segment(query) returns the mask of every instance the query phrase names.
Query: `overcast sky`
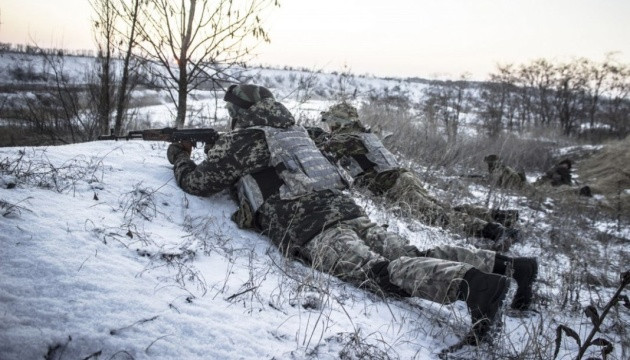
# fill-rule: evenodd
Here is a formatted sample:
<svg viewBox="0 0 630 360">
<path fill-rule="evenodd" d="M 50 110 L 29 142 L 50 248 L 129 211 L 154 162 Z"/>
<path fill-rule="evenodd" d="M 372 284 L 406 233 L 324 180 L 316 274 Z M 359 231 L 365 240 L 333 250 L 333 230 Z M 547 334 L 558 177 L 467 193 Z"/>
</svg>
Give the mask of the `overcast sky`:
<svg viewBox="0 0 630 360">
<path fill-rule="evenodd" d="M 498 63 L 525 63 L 537 58 L 563 61 L 582 56 L 600 62 L 608 52 L 621 52 L 616 58 L 630 64 L 630 0 L 316 0 L 280 0 L 281 7 L 273 10 L 267 18 L 272 43 L 258 47 L 257 63 L 272 65 L 290 65 L 312 69 L 341 70 L 344 66 L 354 73 L 384 76 L 456 77 L 467 71 L 476 79 L 485 79 Z M 0 42 L 25 43 L 37 42 L 41 47 L 94 48 L 89 19 L 92 15 L 87 0 L 0 0 Z"/>
</svg>

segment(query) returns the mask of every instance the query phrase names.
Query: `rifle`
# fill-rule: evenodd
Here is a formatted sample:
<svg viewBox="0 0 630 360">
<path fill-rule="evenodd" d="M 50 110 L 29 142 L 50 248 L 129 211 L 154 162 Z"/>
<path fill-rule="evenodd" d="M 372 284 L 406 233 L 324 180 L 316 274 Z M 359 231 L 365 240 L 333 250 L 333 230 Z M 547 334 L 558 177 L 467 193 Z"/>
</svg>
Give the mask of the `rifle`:
<svg viewBox="0 0 630 360">
<path fill-rule="evenodd" d="M 218 132 L 211 128 L 184 129 L 171 128 L 167 127 L 162 129 L 151 129 L 130 131 L 126 136 L 118 136 L 114 134 L 112 128 L 110 135 L 101 135 L 96 139 L 101 140 L 113 140 L 126 139 L 124 140 L 140 139 L 148 141 L 161 141 L 178 142 L 187 141 L 191 143 L 196 147 L 198 141 L 213 146 L 219 136 Z"/>
</svg>

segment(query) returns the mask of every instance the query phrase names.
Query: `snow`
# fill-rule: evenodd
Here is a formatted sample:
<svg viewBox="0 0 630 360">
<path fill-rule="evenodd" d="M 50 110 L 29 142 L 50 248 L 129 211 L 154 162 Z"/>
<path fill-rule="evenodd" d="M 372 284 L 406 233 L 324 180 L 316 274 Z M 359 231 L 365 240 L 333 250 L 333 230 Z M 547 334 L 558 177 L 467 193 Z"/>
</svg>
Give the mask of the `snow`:
<svg viewBox="0 0 630 360">
<path fill-rule="evenodd" d="M 558 157 L 566 156 L 576 151 L 588 152 L 597 151 L 602 149 L 602 145 L 582 145 L 580 146 L 571 146 L 558 149 L 556 153 Z"/>
<path fill-rule="evenodd" d="M 236 206 L 225 193 L 206 198 L 187 195 L 174 184 L 171 167 L 165 158 L 165 143 L 137 141 L 121 142 L 104 141 L 44 148 L 0 148 L 2 165 L 11 167 L 15 176 L 3 176 L 0 197 L 2 203 L 0 260 L 2 264 L 0 296 L 0 359 L 40 358 L 51 352 L 63 358 L 84 358 L 99 352 L 103 358 L 126 356 L 136 359 L 210 358 L 238 359 L 306 357 L 315 350 L 320 358 L 335 358 L 344 344 L 338 342 L 354 333 L 367 344 L 395 353 L 400 358 L 433 358 L 437 350 L 457 341 L 455 334 L 463 335 L 469 326 L 464 304 L 445 307 L 416 300 L 406 302 L 379 298 L 291 260 L 285 260 L 266 238 L 252 232 L 240 230 L 229 219 Z M 315 308 L 304 308 L 303 303 L 315 301 Z M 435 320 L 445 324 L 447 329 L 436 326 Z M 11 182 L 17 186 L 6 189 Z"/>
<path fill-rule="evenodd" d="M 87 359 L 306 359 L 371 358 L 438 359 L 441 351 L 458 342 L 470 329 L 470 318 L 463 302 L 445 306 L 418 299 L 383 298 L 316 271 L 294 259 L 286 259 L 264 236 L 237 228 L 229 218 L 237 208 L 226 192 L 204 198 L 184 194 L 173 180 L 172 167 L 165 158 L 167 143 L 138 141 L 101 141 L 61 146 L 0 148 L 0 359 Z M 489 189 L 473 182 L 459 202 L 498 204 L 519 209 L 522 228 L 531 232 L 533 237 L 513 246 L 510 256 L 538 256 L 540 263 L 539 281 L 535 288 L 539 313 L 503 315 L 504 325 L 493 346 L 467 347 L 453 354 L 457 358 L 475 359 L 513 357 L 523 352 L 551 359 L 558 325 L 569 325 L 584 339 L 592 327 L 580 309 L 570 311 L 558 303 L 564 296 L 576 296 L 572 304 L 600 304 L 611 296 L 611 288 L 567 289 L 569 277 L 580 271 L 581 261 L 551 250 L 559 246 L 583 246 L 588 257 L 596 258 L 592 250 L 611 261 L 599 270 L 612 280 L 617 274 L 607 274 L 623 257 L 630 231 L 614 222 L 593 222 L 593 228 L 620 238 L 620 243 L 602 245 L 582 236 L 572 244 L 558 244 L 550 239 L 552 233 L 564 230 L 547 223 L 555 201 L 546 198 L 539 209 L 528 208 L 526 198 L 499 194 L 489 197 Z M 268 86 L 301 122 L 313 121 L 332 104 L 331 95 L 339 93 L 339 75 L 319 73 L 311 81 L 312 87 L 296 91 L 299 82 L 314 74 L 298 70 L 250 69 L 254 82 Z M 404 236 L 421 249 L 444 244 L 472 246 L 472 241 L 438 228 L 395 216 L 393 210 L 359 193 L 351 193 L 373 221 Z M 415 102 L 421 97 L 424 84 L 391 79 L 349 77 L 345 86 L 349 94 L 357 90 L 356 106 L 371 92 L 403 94 Z M 172 126 L 175 112 L 165 93 L 139 88 L 133 98 L 151 97 L 149 105 L 137 107 L 136 122 L 139 127 Z M 194 126 L 224 125 L 228 113 L 205 92 L 194 92 L 188 106 Z M 615 344 L 611 359 L 623 359 L 623 332 L 608 330 L 604 336 Z M 565 336 L 557 359 L 575 358 L 578 346 Z M 86 58 L 68 59 L 65 65 L 80 76 L 89 65 Z M 3 55 L 0 82 L 11 82 L 9 70 L 12 63 Z M 630 318 L 620 309 L 615 320 L 627 324 Z M 199 163 L 204 155 L 197 149 L 192 156 Z M 559 155 L 571 153 L 578 148 L 563 148 Z M 441 190 L 426 184 L 433 195 Z"/>
<path fill-rule="evenodd" d="M 206 198 L 184 194 L 175 184 L 171 166 L 165 158 L 166 143 L 135 141 L 103 141 L 52 147 L 0 148 L 0 163 L 4 171 L 0 177 L 1 224 L 0 355 L 2 359 L 40 358 L 51 354 L 63 359 L 84 358 L 97 353 L 103 358 L 174 359 L 339 358 L 341 351 L 353 351 L 404 359 L 437 359 L 441 350 L 456 343 L 469 330 L 470 322 L 464 302 L 445 306 L 417 299 L 384 299 L 312 269 L 295 260 L 285 259 L 264 236 L 237 228 L 229 217 L 237 207 L 225 192 Z M 421 248 L 452 242 L 454 237 L 443 230 L 395 218 L 368 199 L 356 197 L 374 221 L 404 235 Z M 567 323 L 571 318 L 543 319 L 536 315 L 529 318 L 504 317 L 505 335 L 498 339 L 520 349 L 528 343 L 530 329 L 548 321 Z M 525 255 L 538 250 L 530 244 L 516 249 Z M 203 155 L 196 149 L 193 157 L 199 162 Z"/>
</svg>

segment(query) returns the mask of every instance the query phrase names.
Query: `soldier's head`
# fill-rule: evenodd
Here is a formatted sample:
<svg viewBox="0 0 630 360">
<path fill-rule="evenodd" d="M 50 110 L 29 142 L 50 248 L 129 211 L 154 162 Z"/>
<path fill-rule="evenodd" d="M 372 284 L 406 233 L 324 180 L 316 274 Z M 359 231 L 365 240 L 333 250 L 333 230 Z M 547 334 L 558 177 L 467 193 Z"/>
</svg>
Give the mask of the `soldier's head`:
<svg viewBox="0 0 630 360">
<path fill-rule="evenodd" d="M 270 90 L 262 86 L 245 84 L 238 85 L 231 85 L 227 90 L 223 99 L 226 101 L 226 107 L 232 120 L 231 128 L 234 129 L 238 118 L 243 112 L 251 107 L 255 104 L 265 99 L 274 99 L 274 97 Z"/>
<path fill-rule="evenodd" d="M 564 167 L 565 167 L 570 170 L 572 167 L 572 161 L 569 159 L 564 159 L 557 165 Z"/>
<path fill-rule="evenodd" d="M 355 107 L 345 102 L 341 102 L 330 107 L 327 111 L 321 112 L 322 121 L 327 123 L 331 131 L 333 131 L 345 125 L 359 122 L 359 118 L 357 110 Z"/>
<path fill-rule="evenodd" d="M 491 154 L 484 157 L 484 162 L 486 162 L 488 167 L 488 169 L 491 173 L 492 172 L 495 170 L 499 163 L 499 156 L 495 154 Z"/>
</svg>

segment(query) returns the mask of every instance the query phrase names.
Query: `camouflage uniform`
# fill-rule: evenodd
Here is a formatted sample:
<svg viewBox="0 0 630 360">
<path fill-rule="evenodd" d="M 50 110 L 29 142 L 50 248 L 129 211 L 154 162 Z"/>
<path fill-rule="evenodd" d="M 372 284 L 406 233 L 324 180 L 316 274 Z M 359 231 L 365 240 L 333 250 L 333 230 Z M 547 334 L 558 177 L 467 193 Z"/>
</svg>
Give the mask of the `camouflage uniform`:
<svg viewBox="0 0 630 360">
<path fill-rule="evenodd" d="M 167 154 L 169 161 L 174 164 L 174 172 L 177 183 L 184 191 L 196 195 L 205 196 L 228 188 L 233 189 L 247 176 L 255 176 L 263 199 L 259 207 L 241 196 L 239 210 L 234 217 L 241 225 L 253 227 L 267 236 L 289 256 L 298 256 L 310 262 L 315 268 L 333 274 L 360 286 L 376 283 L 381 289 L 394 291 L 397 287 L 403 293 L 443 303 L 455 302 L 463 275 L 474 266 L 485 272 L 491 272 L 495 264 L 495 252 L 447 247 L 420 252 L 404 238 L 386 231 L 370 221 L 362 209 L 346 194 L 337 189 L 318 190 L 295 197 L 283 197 L 278 189 L 285 185 L 279 176 L 287 170 L 272 166 L 273 154 L 268 133 L 269 127 L 283 131 L 301 128 L 294 126 L 294 118 L 285 107 L 268 95 L 258 96 L 246 91 L 241 97 L 253 99 L 252 104 L 246 108 L 227 106 L 235 120 L 232 127 L 237 129 L 223 134 L 208 152 L 206 160 L 199 165 L 190 160 L 189 155 L 179 144 L 170 145 Z M 231 92 L 248 90 L 250 86 L 239 86 Z M 311 140 L 311 147 L 321 155 Z"/>
<path fill-rule="evenodd" d="M 552 168 L 545 172 L 545 174 L 538 179 L 535 184 L 536 186 L 545 184 L 549 184 L 552 186 L 571 185 L 572 181 L 572 177 L 571 173 L 572 163 L 570 159 L 565 159 Z"/>
<path fill-rule="evenodd" d="M 579 196 L 592 197 L 593 195 L 591 187 L 587 185 L 583 185 L 579 187 L 574 187 L 571 170 L 573 162 L 569 159 L 565 159 L 550 169 L 546 171 L 544 175 L 537 179 L 534 185 L 537 194 L 542 194 L 546 196 L 560 193 L 570 195 L 568 194 Z M 558 191 L 551 191 L 550 187 L 565 187 L 565 189 Z"/>
<path fill-rule="evenodd" d="M 355 185 L 367 188 L 373 193 L 378 195 L 382 194 L 397 205 L 403 212 L 409 214 L 423 222 L 432 225 L 448 226 L 458 232 L 470 236 L 484 236 L 489 223 L 496 222 L 499 214 L 511 214 L 501 221 L 511 226 L 517 216 L 517 212 L 493 211 L 470 205 L 461 206 L 451 209 L 428 194 L 421 181 L 416 174 L 409 170 L 401 168 L 393 157 L 376 137 L 372 136 L 369 141 L 378 141 L 377 145 L 381 150 L 390 154 L 391 167 L 379 169 L 375 162 L 368 159 L 370 150 L 366 144 L 366 134 L 370 131 L 359 122 L 356 109 L 349 104 L 341 103 L 331 107 L 329 111 L 322 113 L 322 120 L 328 123 L 331 129 L 330 134 L 319 128 L 310 128 L 309 133 L 321 150 L 332 157 L 343 167 L 349 170 L 355 179 Z"/>
<path fill-rule="evenodd" d="M 456 300 L 461 280 L 466 272 L 474 267 L 485 272 L 492 272 L 494 266 L 496 253 L 492 251 L 443 246 L 420 252 L 408 244 L 408 240 L 396 234 L 388 232 L 372 222 L 365 215 L 354 219 L 343 221 L 317 235 L 306 244 L 303 254 L 306 259 L 318 269 L 329 273 L 348 281 L 360 284 L 368 280 L 366 276 L 370 271 L 371 266 L 384 258 L 390 261 L 388 266 L 389 280 L 408 294 L 444 304 L 450 303 Z"/>
<path fill-rule="evenodd" d="M 496 154 L 492 154 L 485 157 L 484 160 L 487 163 L 488 169 L 493 185 L 503 188 L 519 189 L 525 187 L 527 183 L 525 175 L 523 172 L 518 172 L 512 168 L 504 164 Z"/>
</svg>

